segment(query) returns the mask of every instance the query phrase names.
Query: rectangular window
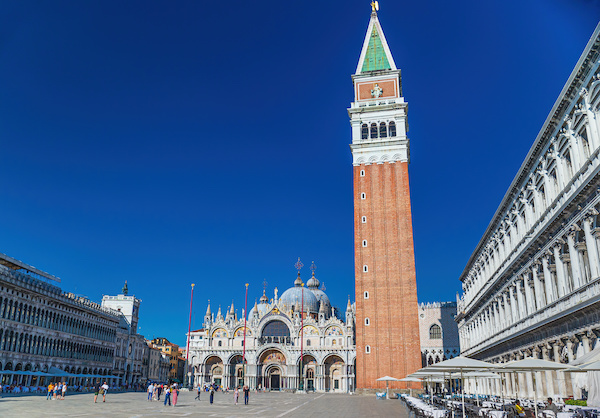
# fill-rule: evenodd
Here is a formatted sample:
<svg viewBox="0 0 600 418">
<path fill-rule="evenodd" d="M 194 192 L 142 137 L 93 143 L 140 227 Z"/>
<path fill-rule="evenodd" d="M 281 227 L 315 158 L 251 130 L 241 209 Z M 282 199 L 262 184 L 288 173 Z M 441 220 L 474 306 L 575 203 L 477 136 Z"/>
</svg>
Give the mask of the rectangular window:
<svg viewBox="0 0 600 418">
<path fill-rule="evenodd" d="M 363 267 L 363 272 L 368 272 L 368 267 L 369 266 L 365 265 Z"/>
<path fill-rule="evenodd" d="M 366 223 L 367 221 L 367 220 L 366 216 L 362 216 L 362 223 Z"/>
<path fill-rule="evenodd" d="M 360 176 L 363 177 L 365 176 L 365 170 L 361 170 L 360 172 Z"/>
<path fill-rule="evenodd" d="M 361 193 L 361 199 L 364 200 L 366 199 L 366 193 Z"/>
</svg>

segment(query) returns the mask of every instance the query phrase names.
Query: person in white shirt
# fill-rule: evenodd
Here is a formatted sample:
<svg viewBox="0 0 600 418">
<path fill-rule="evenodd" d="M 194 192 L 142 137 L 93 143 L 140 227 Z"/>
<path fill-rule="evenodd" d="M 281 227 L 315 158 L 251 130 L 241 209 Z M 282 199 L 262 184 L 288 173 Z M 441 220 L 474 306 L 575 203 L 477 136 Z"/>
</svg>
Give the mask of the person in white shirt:
<svg viewBox="0 0 600 418">
<path fill-rule="evenodd" d="M 106 395 L 109 388 L 108 384 L 105 381 L 104 384 L 102 386 L 103 390 L 104 388 L 103 397 L 103 401 L 104 403 L 106 399 Z"/>
<path fill-rule="evenodd" d="M 152 399 L 154 391 L 154 386 L 151 382 L 150 385 L 148 387 L 148 401 L 152 401 Z"/>
<path fill-rule="evenodd" d="M 67 390 L 67 382 L 63 382 L 62 389 L 62 398 L 64 401 L 65 397 Z"/>
</svg>

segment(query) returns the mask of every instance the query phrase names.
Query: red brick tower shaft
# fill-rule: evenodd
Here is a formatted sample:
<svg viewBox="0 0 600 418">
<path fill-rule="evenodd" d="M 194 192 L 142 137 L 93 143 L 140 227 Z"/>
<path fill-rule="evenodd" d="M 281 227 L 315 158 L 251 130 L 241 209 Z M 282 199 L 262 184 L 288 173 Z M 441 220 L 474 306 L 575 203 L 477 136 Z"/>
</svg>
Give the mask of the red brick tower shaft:
<svg viewBox="0 0 600 418">
<path fill-rule="evenodd" d="M 421 368 L 416 281 L 408 170 L 409 156 L 406 115 L 408 107 L 402 96 L 400 71 L 396 67 L 377 17 L 376 11 L 373 11 L 356 73 L 353 77 L 355 92 L 355 100 L 348 111 L 351 119 L 353 137 L 351 145 L 354 169 L 356 327 L 356 389 L 385 388 L 385 382 L 376 382 L 377 378 L 388 375 L 400 379 Z M 406 384 L 399 382 L 390 382 L 391 388 L 406 388 Z"/>
</svg>

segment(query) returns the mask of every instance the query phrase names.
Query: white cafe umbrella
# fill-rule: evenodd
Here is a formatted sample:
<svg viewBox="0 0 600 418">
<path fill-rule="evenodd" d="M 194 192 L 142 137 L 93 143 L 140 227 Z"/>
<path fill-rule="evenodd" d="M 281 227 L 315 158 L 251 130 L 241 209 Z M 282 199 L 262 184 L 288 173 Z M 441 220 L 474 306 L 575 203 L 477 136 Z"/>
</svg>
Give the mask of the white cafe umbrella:
<svg viewBox="0 0 600 418">
<path fill-rule="evenodd" d="M 380 381 L 385 381 L 386 383 L 386 399 L 389 399 L 389 381 L 400 381 L 400 379 L 388 376 L 384 376 L 375 380 Z"/>
<path fill-rule="evenodd" d="M 570 367 L 564 364 L 533 358 L 525 358 L 525 359 L 512 362 L 502 365 L 500 365 L 501 369 L 513 372 L 539 371 L 562 370 L 568 369 Z M 537 398 L 537 389 L 536 391 L 537 382 L 535 382 L 535 376 L 533 376 L 534 383 L 534 396 L 535 416 L 538 417 Z"/>
<path fill-rule="evenodd" d="M 460 356 L 437 363 L 425 369 L 428 369 L 442 371 L 459 371 L 461 374 L 462 409 L 463 417 L 465 417 L 464 384 L 463 373 L 465 371 L 476 371 L 494 369 L 498 367 L 498 365 L 478 360 Z"/>
<path fill-rule="evenodd" d="M 407 377 L 400 379 L 399 380 L 399 381 L 408 382 L 418 382 L 422 383 L 422 379 L 421 379 L 414 377 L 407 376 Z M 409 393 L 412 398 L 412 388 L 409 388 Z"/>
</svg>

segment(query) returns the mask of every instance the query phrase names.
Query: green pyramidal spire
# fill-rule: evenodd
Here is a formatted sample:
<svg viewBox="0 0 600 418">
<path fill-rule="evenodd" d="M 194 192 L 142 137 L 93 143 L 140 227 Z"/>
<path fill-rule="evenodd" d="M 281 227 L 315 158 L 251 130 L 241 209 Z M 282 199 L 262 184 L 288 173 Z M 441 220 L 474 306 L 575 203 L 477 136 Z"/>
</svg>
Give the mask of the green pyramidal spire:
<svg viewBox="0 0 600 418">
<path fill-rule="evenodd" d="M 372 30 L 369 36 L 369 41 L 361 72 L 364 72 L 380 70 L 388 70 L 392 68 L 388 60 L 383 46 L 382 41 L 377 29 L 376 25 L 372 25 Z"/>
<path fill-rule="evenodd" d="M 396 66 L 377 16 L 377 11 L 373 9 L 366 34 L 364 40 L 358 65 L 357 64 L 356 74 L 368 73 L 375 71 L 397 70 Z"/>
</svg>

